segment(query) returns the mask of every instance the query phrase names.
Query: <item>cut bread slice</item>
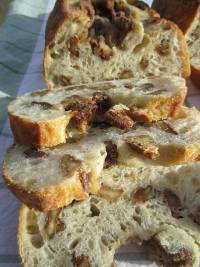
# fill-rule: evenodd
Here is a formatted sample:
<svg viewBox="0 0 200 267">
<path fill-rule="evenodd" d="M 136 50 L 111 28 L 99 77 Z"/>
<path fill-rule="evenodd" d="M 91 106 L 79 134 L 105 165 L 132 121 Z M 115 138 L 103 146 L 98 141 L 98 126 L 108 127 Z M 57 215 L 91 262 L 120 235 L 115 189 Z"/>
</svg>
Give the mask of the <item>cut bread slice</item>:
<svg viewBox="0 0 200 267">
<path fill-rule="evenodd" d="M 185 77 L 190 75 L 189 53 L 184 36 L 177 26 L 171 22 L 164 19 L 160 19 L 158 14 L 141 1 L 111 0 L 100 1 L 98 0 L 75 1 L 71 0 L 62 0 L 56 2 L 55 6 L 48 20 L 46 32 L 46 40 L 44 56 L 44 70 L 46 83 L 50 88 L 60 86 L 72 84 L 89 83 L 93 81 L 120 79 L 122 78 L 159 76 L 165 74 L 172 74 Z"/>
<path fill-rule="evenodd" d="M 71 86 L 60 88 L 56 91 L 42 90 L 28 93 L 11 102 L 8 107 L 11 128 L 16 142 L 20 144 L 29 145 L 35 147 L 51 147 L 65 142 L 67 138 L 87 131 L 93 121 L 105 121 L 121 128 L 131 128 L 135 121 L 155 121 L 177 116 L 184 101 L 186 93 L 186 87 L 184 79 L 172 76 L 166 76 L 153 79 L 129 79 L 107 82 L 99 82 L 88 85 Z"/>
<path fill-rule="evenodd" d="M 113 261 L 116 250 L 121 246 L 130 242 L 141 243 L 145 244 L 151 256 L 161 266 L 167 267 L 171 266 L 198 267 L 200 263 L 200 253 L 199 249 L 200 241 L 199 209 L 200 201 L 199 191 L 200 187 L 200 163 L 194 163 L 185 166 L 161 168 L 133 168 L 115 167 L 105 170 L 102 176 L 103 185 L 100 191 L 102 196 L 92 196 L 87 200 L 59 209 L 46 213 L 35 212 L 23 206 L 21 210 L 19 219 L 18 238 L 19 249 L 24 267 L 29 266 L 39 267 L 44 266 L 54 267 L 61 266 L 71 267 L 76 266 L 82 266 L 93 267 L 97 266 L 110 267 Z"/>
<path fill-rule="evenodd" d="M 200 54 L 199 50 L 200 44 L 200 2 L 197 0 L 188 1 L 186 0 L 176 0 L 172 1 L 168 0 L 154 0 L 153 4 L 153 8 L 155 8 L 161 15 L 161 16 L 171 20 L 175 22 L 181 29 L 185 34 L 189 49 L 190 55 L 192 75 L 191 77 L 196 84 L 200 86 Z"/>
<path fill-rule="evenodd" d="M 79 200 L 87 198 L 89 193 L 97 194 L 102 182 L 101 175 L 103 169 L 110 168 L 114 165 L 119 166 L 131 166 L 137 168 L 141 166 L 164 166 L 181 164 L 199 160 L 200 150 L 200 114 L 197 110 L 185 108 L 176 119 L 170 119 L 161 122 L 140 126 L 128 131 L 115 128 L 98 129 L 98 128 L 91 129 L 88 135 L 76 140 L 70 141 L 54 148 L 32 149 L 22 146 L 16 144 L 9 149 L 5 157 L 3 174 L 7 185 L 16 196 L 29 207 L 41 210 L 50 210 L 67 205 L 74 200 Z"/>
</svg>

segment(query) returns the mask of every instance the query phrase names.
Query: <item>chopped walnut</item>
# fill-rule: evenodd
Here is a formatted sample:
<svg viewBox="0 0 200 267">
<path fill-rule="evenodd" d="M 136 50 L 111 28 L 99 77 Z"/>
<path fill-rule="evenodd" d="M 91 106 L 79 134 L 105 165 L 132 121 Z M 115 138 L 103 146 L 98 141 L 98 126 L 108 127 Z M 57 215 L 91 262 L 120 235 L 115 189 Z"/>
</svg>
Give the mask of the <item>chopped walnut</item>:
<svg viewBox="0 0 200 267">
<path fill-rule="evenodd" d="M 72 55 L 76 57 L 79 57 L 79 53 L 78 46 L 79 40 L 78 36 L 74 35 L 76 36 L 71 37 L 69 41 L 69 50 L 71 54 Z"/>
<path fill-rule="evenodd" d="M 121 72 L 119 76 L 121 80 L 122 79 L 127 79 L 133 77 L 133 72 L 131 70 L 125 69 L 125 70 Z"/>
<path fill-rule="evenodd" d="M 166 132 L 171 134 L 178 135 L 178 133 L 168 122 L 164 121 L 160 121 L 156 123 L 157 126 Z"/>
<path fill-rule="evenodd" d="M 82 256 L 74 257 L 73 259 L 73 263 L 74 267 L 89 267 L 91 266 L 89 262 L 89 258 L 87 256 L 81 255 Z"/>
<path fill-rule="evenodd" d="M 142 60 L 140 62 L 140 66 L 142 70 L 144 70 L 148 67 L 149 63 L 149 60 L 148 60 L 144 58 L 142 58 Z"/>
<path fill-rule="evenodd" d="M 135 124 L 133 120 L 132 120 L 128 114 L 128 110 L 122 108 L 121 106 L 117 105 L 108 110 L 104 115 L 106 122 L 107 122 L 112 125 L 118 127 L 122 129 L 128 129 L 133 128 L 133 127 Z"/>
<path fill-rule="evenodd" d="M 27 159 L 28 158 L 37 158 L 46 157 L 47 155 L 47 153 L 43 151 L 39 150 L 35 148 L 30 148 L 26 150 L 25 149 L 24 153 Z"/>
<path fill-rule="evenodd" d="M 76 171 L 79 170 L 80 170 L 81 166 L 81 161 L 77 159 L 76 159 L 72 156 L 67 154 L 65 155 L 61 158 L 61 159 L 60 163 L 63 175 L 66 177 L 68 177 L 73 176 Z"/>
<path fill-rule="evenodd" d="M 133 193 L 132 198 L 134 202 L 145 202 L 149 200 L 150 198 L 150 196 L 152 192 L 152 188 L 150 185 L 144 188 L 139 188 L 135 191 Z"/>
<path fill-rule="evenodd" d="M 55 107 L 55 106 L 47 102 L 42 102 L 32 101 L 31 104 L 33 105 L 37 105 L 41 106 L 44 110 L 54 109 Z"/>
<path fill-rule="evenodd" d="M 103 36 L 100 36 L 95 39 L 92 39 L 90 42 L 92 49 L 94 55 L 98 55 L 99 56 L 103 59 L 105 60 L 109 60 L 113 55 L 112 49 L 105 43 L 105 40 Z"/>
<path fill-rule="evenodd" d="M 125 141 L 130 147 L 133 150 L 141 154 L 146 157 L 151 159 L 154 160 L 159 156 L 159 149 L 158 145 L 156 145 L 151 137 L 144 135 L 140 135 L 142 136 L 131 136 L 126 138 Z"/>
<path fill-rule="evenodd" d="M 143 109 L 139 109 L 136 107 L 132 107 L 132 108 L 129 113 L 130 116 L 134 121 L 139 122 L 147 122 L 151 121 L 151 117 L 147 114 L 149 113 Z"/>
<path fill-rule="evenodd" d="M 110 202 L 115 202 L 120 198 L 123 193 L 123 189 L 116 188 L 116 189 L 103 185 L 102 185 L 98 193 L 98 197 L 99 196 L 105 199 Z"/>
<path fill-rule="evenodd" d="M 79 176 L 80 178 L 80 180 L 82 184 L 85 191 L 88 191 L 89 185 L 89 173 L 85 171 L 81 171 Z"/>
<path fill-rule="evenodd" d="M 162 40 L 160 44 L 156 46 L 155 50 L 156 50 L 157 53 L 161 56 L 168 56 L 170 52 L 170 47 L 168 42 L 164 40 Z"/>
<path fill-rule="evenodd" d="M 117 164 L 118 156 L 117 145 L 115 144 L 110 140 L 106 141 L 105 142 L 107 155 L 105 160 L 105 164 L 104 166 L 105 168 L 109 168 L 111 166 L 115 164 Z"/>
<path fill-rule="evenodd" d="M 181 204 L 180 200 L 176 194 L 170 190 L 166 189 L 164 192 L 164 199 L 167 203 L 171 211 L 173 217 L 178 218 L 182 217 L 180 216 Z"/>
<path fill-rule="evenodd" d="M 48 239 L 52 239 L 55 235 L 56 234 L 63 231 L 65 228 L 65 224 L 60 220 L 59 216 L 62 210 L 60 209 L 56 209 L 58 210 L 50 211 L 48 212 L 46 216 L 45 226 L 44 227 L 44 231 Z"/>
<path fill-rule="evenodd" d="M 100 113 L 104 113 L 110 108 L 111 104 L 111 102 L 109 96 L 108 96 L 104 93 L 100 92 L 96 92 L 94 93 L 93 94 L 93 99 L 97 105 L 98 107 L 98 112 Z"/>
<path fill-rule="evenodd" d="M 150 257 L 158 263 L 159 265 L 172 267 L 179 266 L 191 266 L 192 264 L 192 256 L 190 251 L 189 251 L 185 248 L 180 248 L 176 253 L 168 251 L 166 247 L 162 246 L 162 245 L 159 240 L 155 237 L 148 241 L 147 242 L 147 248 L 149 252 Z"/>
<path fill-rule="evenodd" d="M 82 97 L 76 96 L 72 96 L 71 99 L 67 99 L 67 101 L 63 101 L 62 103 L 66 111 L 71 110 L 75 112 L 75 116 L 73 117 L 71 121 L 75 128 L 77 128 L 79 131 L 84 132 L 87 130 L 89 124 L 93 119 L 95 115 L 98 108 L 98 107 L 94 100 L 88 99 Z"/>
</svg>

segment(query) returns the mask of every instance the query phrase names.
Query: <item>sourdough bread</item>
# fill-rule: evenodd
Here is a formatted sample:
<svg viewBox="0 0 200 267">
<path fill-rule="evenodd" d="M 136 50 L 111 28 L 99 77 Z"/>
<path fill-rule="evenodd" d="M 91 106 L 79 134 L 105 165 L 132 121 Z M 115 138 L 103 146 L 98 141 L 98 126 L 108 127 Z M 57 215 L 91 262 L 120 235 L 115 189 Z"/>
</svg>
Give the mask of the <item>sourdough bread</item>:
<svg viewBox="0 0 200 267">
<path fill-rule="evenodd" d="M 67 143 L 53 148 L 33 149 L 25 146 L 13 145 L 8 151 L 5 158 L 3 172 L 6 183 L 10 189 L 17 197 L 29 207 L 41 210 L 49 210 L 61 207 L 70 203 L 74 200 L 79 200 L 87 198 L 89 193 L 97 194 L 102 182 L 100 178 L 103 169 L 111 168 L 113 165 L 120 166 L 134 167 L 137 168 L 141 166 L 165 166 L 181 164 L 199 160 L 200 156 L 200 115 L 198 111 L 193 109 L 184 108 L 177 118 L 145 125 L 137 125 L 135 129 L 127 130 L 122 130 L 115 128 L 111 128 L 101 129 L 97 128 L 91 129 L 88 134 L 80 139 L 69 140 Z"/>
<path fill-rule="evenodd" d="M 172 76 L 167 76 L 153 79 L 129 79 L 107 82 L 99 82 L 87 85 L 72 86 L 61 88 L 55 91 L 43 90 L 28 93 L 11 102 L 8 107 L 11 128 L 16 142 L 20 144 L 29 145 L 35 147 L 49 147 L 57 145 L 61 143 L 65 143 L 67 138 L 86 132 L 93 122 L 104 121 L 115 126 L 122 128 L 132 128 L 136 121 L 155 121 L 177 116 L 184 101 L 186 93 L 186 87 L 184 79 Z"/>
<path fill-rule="evenodd" d="M 141 1 L 111 0 L 100 1 L 96 0 L 79 1 L 67 0 L 56 1 L 55 6 L 48 20 L 46 32 L 46 40 L 44 56 L 44 70 L 46 83 L 50 88 L 60 86 L 71 84 L 89 83 L 93 81 L 108 80 L 123 78 L 158 76 L 162 74 L 172 74 L 185 77 L 189 76 L 190 72 L 188 48 L 182 33 L 174 23 L 160 18 L 158 14 Z"/>
<path fill-rule="evenodd" d="M 67 207 L 46 213 L 35 212 L 24 206 L 21 210 L 19 220 L 18 241 L 20 253 L 24 266 L 47 266 L 51 267 L 64 266 L 68 267 L 77 266 L 96 267 L 94 266 L 110 267 L 113 261 L 116 250 L 121 246 L 130 242 L 141 243 L 145 244 L 152 258 L 160 265 L 166 267 L 172 266 L 193 267 L 198 267 L 200 263 L 200 253 L 199 248 L 200 240 L 199 211 L 200 199 L 199 195 L 200 175 L 200 163 L 194 163 L 183 166 L 162 168 L 125 168 L 115 167 L 105 170 L 102 175 L 103 186 L 100 190 L 100 196 L 92 196 L 83 202 L 75 203 Z"/>
<path fill-rule="evenodd" d="M 171 20 L 175 22 L 181 29 L 185 34 L 189 49 L 190 55 L 191 64 L 192 76 L 193 81 L 198 85 L 200 85 L 200 54 L 199 50 L 200 44 L 200 4 L 198 0 L 189 0 L 191 1 L 183 0 L 176 0 L 172 1 L 168 0 L 154 0 L 153 4 L 153 8 L 155 8 L 161 15 L 161 16 Z"/>
</svg>

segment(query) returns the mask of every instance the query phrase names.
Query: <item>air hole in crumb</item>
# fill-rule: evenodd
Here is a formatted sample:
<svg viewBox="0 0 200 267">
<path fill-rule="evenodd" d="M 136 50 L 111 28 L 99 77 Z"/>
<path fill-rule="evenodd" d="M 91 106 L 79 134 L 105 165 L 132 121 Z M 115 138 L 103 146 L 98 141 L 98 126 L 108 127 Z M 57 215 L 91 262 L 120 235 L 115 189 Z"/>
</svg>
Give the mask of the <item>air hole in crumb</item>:
<svg viewBox="0 0 200 267">
<path fill-rule="evenodd" d="M 141 211 L 140 207 L 136 207 L 135 209 L 135 213 L 138 214 L 142 213 L 141 212 Z"/>
<path fill-rule="evenodd" d="M 101 239 L 102 243 L 106 246 L 108 246 L 108 242 L 105 236 L 102 236 Z"/>
<path fill-rule="evenodd" d="M 32 236 L 31 241 L 32 245 L 36 248 L 41 248 L 44 244 L 44 242 L 42 236 L 39 234 Z"/>
<path fill-rule="evenodd" d="M 78 210 L 74 209 L 73 212 L 75 214 L 79 213 L 78 212 Z"/>
<path fill-rule="evenodd" d="M 127 229 L 125 225 L 121 223 L 120 226 L 123 231 L 127 231 L 125 230 Z"/>
<path fill-rule="evenodd" d="M 92 217 L 97 216 L 99 216 L 100 212 L 100 211 L 97 207 L 97 206 L 93 204 L 92 203 L 90 208 Z"/>
<path fill-rule="evenodd" d="M 141 222 L 141 217 L 133 215 L 133 218 L 140 226 L 141 224 L 142 220 Z"/>
<path fill-rule="evenodd" d="M 80 241 L 80 239 L 76 239 L 73 241 L 72 242 L 69 247 L 70 250 L 75 249 L 75 248 L 78 244 Z"/>
</svg>

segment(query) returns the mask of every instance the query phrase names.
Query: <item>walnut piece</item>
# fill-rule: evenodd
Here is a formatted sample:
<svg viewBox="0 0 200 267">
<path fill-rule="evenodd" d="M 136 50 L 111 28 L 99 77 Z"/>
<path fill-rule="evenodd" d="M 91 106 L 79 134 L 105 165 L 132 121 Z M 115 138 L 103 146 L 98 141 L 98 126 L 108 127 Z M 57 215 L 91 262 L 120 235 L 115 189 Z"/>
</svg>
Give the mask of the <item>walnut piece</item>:
<svg viewBox="0 0 200 267">
<path fill-rule="evenodd" d="M 150 257 L 158 263 L 159 265 L 164 266 L 168 266 L 172 267 L 179 266 L 191 266 L 192 264 L 192 256 L 190 251 L 186 250 L 186 248 L 180 248 L 178 252 L 174 253 L 170 253 L 167 249 L 166 247 L 162 246 L 162 245 L 159 240 L 155 237 L 148 241 L 147 242 L 147 247 Z"/>
<path fill-rule="evenodd" d="M 177 218 L 181 218 L 180 212 L 181 208 L 181 204 L 180 200 L 176 194 L 170 190 L 166 189 L 164 191 L 164 199 L 167 203 L 171 211 L 173 217 Z"/>
<path fill-rule="evenodd" d="M 103 185 L 102 185 L 98 193 L 98 197 L 99 196 L 103 198 L 112 203 L 112 202 L 116 202 L 121 196 L 123 193 L 123 189 L 116 188 L 116 189 Z"/>
<path fill-rule="evenodd" d="M 87 256 L 81 255 L 82 256 L 74 257 L 73 259 L 73 263 L 74 267 L 89 267 L 91 266 L 89 262 L 89 258 Z"/>
<path fill-rule="evenodd" d="M 168 56 L 170 53 L 170 47 L 168 42 L 164 40 L 162 40 L 160 44 L 156 46 L 155 50 L 156 50 L 157 53 L 161 56 Z"/>
<path fill-rule="evenodd" d="M 58 209 L 56 210 L 50 211 L 47 213 L 45 222 L 44 231 L 48 239 L 52 239 L 55 235 L 56 234 L 63 231 L 65 228 L 65 224 L 60 220 L 59 216 L 62 210 L 63 209 Z"/>
<path fill-rule="evenodd" d="M 104 142 L 106 146 L 106 148 L 107 156 L 106 156 L 104 168 L 108 168 L 113 165 L 116 164 L 117 164 L 118 156 L 117 145 L 115 144 L 110 140 Z"/>
<path fill-rule="evenodd" d="M 74 116 L 71 121 L 74 127 L 79 130 L 79 131 L 84 132 L 87 130 L 88 126 L 93 119 L 97 111 L 98 107 L 95 101 L 91 99 L 78 96 L 72 96 L 71 98 L 63 101 L 62 103 L 66 111 L 71 110 L 75 112 L 74 115 Z"/>
<path fill-rule="evenodd" d="M 95 39 L 92 39 L 90 42 L 92 50 L 94 55 L 98 55 L 99 56 L 104 60 L 109 60 L 113 55 L 112 49 L 105 43 L 105 40 L 103 36 L 100 36 Z"/>
<path fill-rule="evenodd" d="M 26 150 L 25 149 L 24 153 L 27 159 L 28 158 L 37 158 L 46 157 L 47 155 L 47 153 L 43 151 L 39 150 L 35 148 L 30 148 Z"/>
<path fill-rule="evenodd" d="M 122 71 L 119 76 L 120 79 L 127 79 L 133 77 L 133 72 L 130 70 L 128 69 L 126 69 Z"/>
<path fill-rule="evenodd" d="M 128 114 L 128 111 L 130 110 L 125 109 L 120 105 L 116 105 L 108 110 L 104 115 L 105 119 L 106 122 L 114 126 L 118 127 L 122 129 L 132 129 L 135 124 L 135 123 Z"/>
<path fill-rule="evenodd" d="M 92 100 L 96 103 L 98 107 L 98 111 L 100 114 L 104 113 L 110 108 L 111 104 L 111 102 L 109 96 L 108 96 L 104 93 L 100 92 L 96 91 L 98 92 L 93 93 L 93 97 Z"/>
<path fill-rule="evenodd" d="M 158 156 L 159 158 L 159 149 L 158 145 L 156 145 L 151 137 L 144 135 L 140 135 L 142 136 L 130 136 L 125 139 L 125 142 L 129 145 L 131 149 L 137 152 L 150 159 L 155 160 Z"/>
<path fill-rule="evenodd" d="M 156 123 L 157 126 L 164 131 L 171 134 L 178 135 L 178 133 L 168 122 L 164 121 L 160 121 Z"/>
<path fill-rule="evenodd" d="M 72 36 L 69 41 L 69 50 L 71 54 L 72 55 L 76 57 L 79 57 L 79 50 L 78 48 L 79 40 L 78 36 L 74 35 L 76 36 Z"/>
<path fill-rule="evenodd" d="M 81 168 L 81 161 L 68 154 L 64 155 L 61 159 L 60 164 L 62 171 L 62 172 L 65 177 L 69 177 L 69 178 L 74 175 L 77 170 L 78 172 Z"/>
<path fill-rule="evenodd" d="M 152 193 L 152 188 L 150 185 L 144 188 L 141 188 L 143 187 L 137 189 L 137 190 L 133 192 L 132 198 L 134 202 L 145 202 L 149 200 L 150 199 L 151 191 Z"/>
</svg>

